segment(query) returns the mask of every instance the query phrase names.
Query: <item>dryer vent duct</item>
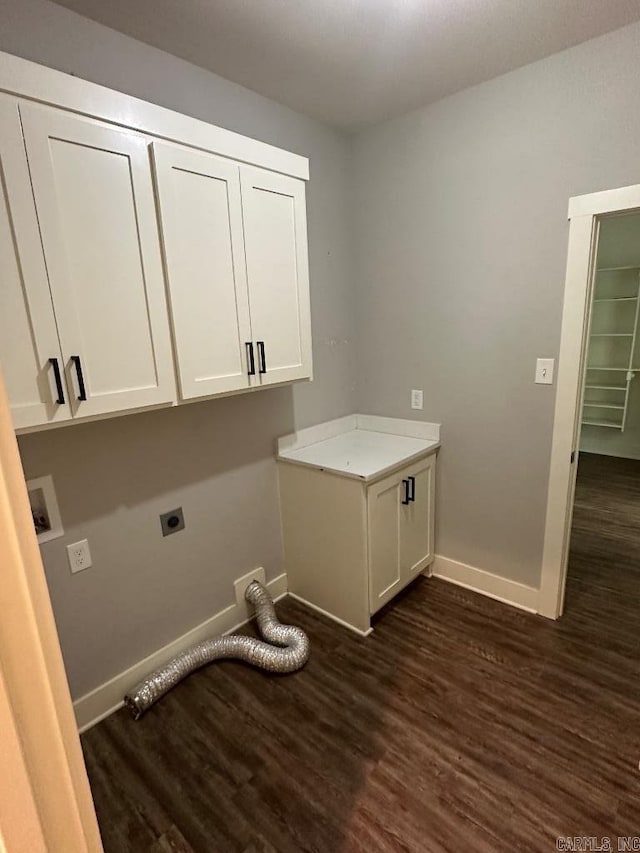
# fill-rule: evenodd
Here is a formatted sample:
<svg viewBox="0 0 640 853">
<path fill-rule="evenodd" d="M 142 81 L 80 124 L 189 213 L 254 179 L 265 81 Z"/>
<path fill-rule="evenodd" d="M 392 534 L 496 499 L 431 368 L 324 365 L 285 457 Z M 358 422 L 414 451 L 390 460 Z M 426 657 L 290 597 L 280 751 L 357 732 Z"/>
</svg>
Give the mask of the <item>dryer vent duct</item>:
<svg viewBox="0 0 640 853">
<path fill-rule="evenodd" d="M 137 721 L 150 707 L 181 681 L 194 671 L 214 661 L 222 659 L 238 659 L 270 672 L 279 673 L 291 673 L 303 667 L 309 658 L 309 639 L 301 628 L 282 624 L 278 621 L 272 599 L 264 586 L 257 581 L 251 581 L 245 592 L 245 599 L 254 606 L 258 628 L 263 640 L 241 635 L 225 635 L 202 641 L 186 650 L 152 673 L 132 689 L 124 698 L 125 703 Z"/>
</svg>

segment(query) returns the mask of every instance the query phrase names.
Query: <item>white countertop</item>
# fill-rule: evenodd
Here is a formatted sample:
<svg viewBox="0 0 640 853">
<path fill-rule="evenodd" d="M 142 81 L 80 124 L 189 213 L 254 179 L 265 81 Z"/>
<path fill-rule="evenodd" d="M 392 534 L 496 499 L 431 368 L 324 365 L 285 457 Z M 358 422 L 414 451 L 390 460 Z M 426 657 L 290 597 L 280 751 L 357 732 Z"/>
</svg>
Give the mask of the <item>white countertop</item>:
<svg viewBox="0 0 640 853">
<path fill-rule="evenodd" d="M 436 450 L 440 445 L 438 424 L 427 424 L 422 422 L 354 415 L 306 429 L 278 440 L 278 458 L 288 462 L 300 464 L 367 481 L 377 478 L 413 460 Z"/>
</svg>

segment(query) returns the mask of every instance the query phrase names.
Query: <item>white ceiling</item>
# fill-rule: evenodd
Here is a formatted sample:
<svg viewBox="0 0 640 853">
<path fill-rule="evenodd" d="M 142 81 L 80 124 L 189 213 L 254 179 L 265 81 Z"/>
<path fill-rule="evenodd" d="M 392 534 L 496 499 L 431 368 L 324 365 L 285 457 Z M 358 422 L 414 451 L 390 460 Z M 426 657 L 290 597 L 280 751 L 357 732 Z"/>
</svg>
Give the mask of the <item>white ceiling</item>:
<svg viewBox="0 0 640 853">
<path fill-rule="evenodd" d="M 352 130 L 406 111 L 640 19 L 640 0 L 56 0 L 59 4 L 209 70 L 320 120 Z"/>
</svg>

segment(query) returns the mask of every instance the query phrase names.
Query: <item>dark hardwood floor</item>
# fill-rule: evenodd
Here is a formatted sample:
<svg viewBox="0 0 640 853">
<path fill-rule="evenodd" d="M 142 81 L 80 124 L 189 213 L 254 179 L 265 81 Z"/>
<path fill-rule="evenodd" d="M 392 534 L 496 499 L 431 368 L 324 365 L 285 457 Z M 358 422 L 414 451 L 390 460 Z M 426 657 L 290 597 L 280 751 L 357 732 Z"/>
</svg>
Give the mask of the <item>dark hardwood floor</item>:
<svg viewBox="0 0 640 853">
<path fill-rule="evenodd" d="M 282 619 L 305 627 L 312 641 L 312 660 L 299 674 L 276 678 L 231 661 L 217 664 L 192 676 L 136 723 L 122 709 L 82 737 L 106 852 L 173 853 L 357 853 L 430 853 L 434 851 L 554 851 L 557 836 L 608 836 L 617 850 L 616 836 L 640 836 L 640 463 L 586 456 L 581 457 L 565 616 L 555 624 L 436 580 L 422 579 L 382 614 L 371 637 L 363 640 L 289 599 L 277 605 Z"/>
</svg>

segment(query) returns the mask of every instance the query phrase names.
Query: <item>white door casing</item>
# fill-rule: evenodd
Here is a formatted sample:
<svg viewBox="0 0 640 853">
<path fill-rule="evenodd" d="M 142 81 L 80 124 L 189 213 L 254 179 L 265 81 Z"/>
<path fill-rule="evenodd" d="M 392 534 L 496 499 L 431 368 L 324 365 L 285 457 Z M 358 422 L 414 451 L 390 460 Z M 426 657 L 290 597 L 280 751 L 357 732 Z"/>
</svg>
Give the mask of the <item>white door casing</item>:
<svg viewBox="0 0 640 853">
<path fill-rule="evenodd" d="M 542 567 L 538 613 L 556 620 L 563 612 L 570 534 L 575 490 L 576 466 L 572 461 L 577 459 L 590 315 L 590 304 L 598 229 L 598 216 L 640 209 L 640 184 L 574 197 L 569 202 L 570 225 L 554 424 L 553 430 Z"/>
</svg>

